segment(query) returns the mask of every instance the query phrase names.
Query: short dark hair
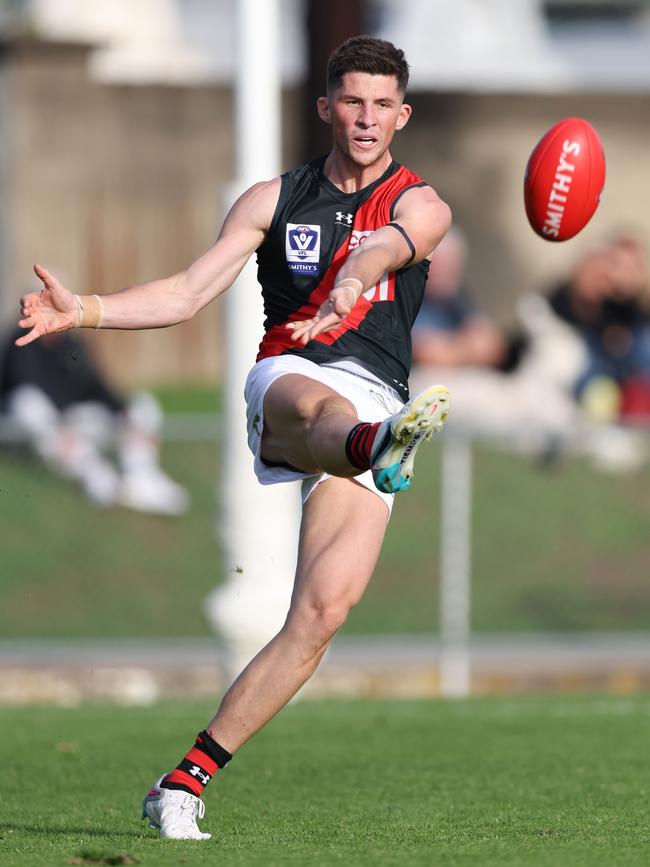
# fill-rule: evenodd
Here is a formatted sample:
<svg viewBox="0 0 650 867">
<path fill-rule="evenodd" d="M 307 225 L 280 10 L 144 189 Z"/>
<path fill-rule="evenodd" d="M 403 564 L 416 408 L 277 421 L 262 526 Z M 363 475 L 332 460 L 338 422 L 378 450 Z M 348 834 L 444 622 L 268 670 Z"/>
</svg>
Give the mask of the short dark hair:
<svg viewBox="0 0 650 867">
<path fill-rule="evenodd" d="M 398 88 L 403 94 L 406 90 L 409 78 L 409 67 L 403 51 L 388 41 L 364 35 L 360 35 L 349 38 L 333 51 L 329 59 L 327 69 L 327 91 L 333 90 L 340 86 L 345 72 L 364 72 L 373 75 L 382 75 L 395 76 Z"/>
</svg>

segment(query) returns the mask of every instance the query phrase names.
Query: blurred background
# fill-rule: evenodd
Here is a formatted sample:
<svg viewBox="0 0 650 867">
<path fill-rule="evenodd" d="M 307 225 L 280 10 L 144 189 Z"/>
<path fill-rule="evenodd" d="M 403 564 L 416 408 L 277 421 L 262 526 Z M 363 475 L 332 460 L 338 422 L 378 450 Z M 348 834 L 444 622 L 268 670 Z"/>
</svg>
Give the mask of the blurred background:
<svg viewBox="0 0 650 867">
<path fill-rule="evenodd" d="M 410 125 L 395 141 L 392 154 L 426 179 L 452 207 L 456 229 L 434 258 L 425 303 L 414 333 L 414 382 L 448 381 L 455 408 L 442 445 L 421 456 L 415 489 L 397 505 L 376 576 L 312 687 L 324 691 L 458 693 L 542 688 L 636 690 L 650 684 L 650 480 L 647 427 L 650 416 L 650 304 L 647 245 L 650 234 L 650 3 L 643 0 L 282 0 L 278 4 L 282 91 L 281 170 L 327 151 L 329 140 L 314 111 L 330 51 L 346 37 L 363 32 L 389 39 L 404 49 L 412 69 Z M 5 668 L 0 701 L 40 699 L 73 702 L 88 694 L 142 701 L 175 691 L 213 692 L 225 682 L 227 667 L 206 599 L 241 567 L 223 555 L 219 503 L 229 454 L 224 445 L 224 304 L 216 303 L 189 323 L 166 331 L 81 333 L 78 344 L 53 344 L 24 364 L 9 352 L 21 294 L 35 287 L 32 264 L 43 262 L 73 291 L 100 293 L 178 271 L 210 245 L 220 229 L 236 167 L 234 90 L 238 73 L 237 0 L 6 0 L 0 3 L 0 399 L 0 664 Z M 553 245 L 535 236 L 525 218 L 522 191 L 526 159 L 541 136 L 556 120 L 583 116 L 598 130 L 607 157 L 607 179 L 601 205 L 586 230 L 569 242 Z"/>
</svg>

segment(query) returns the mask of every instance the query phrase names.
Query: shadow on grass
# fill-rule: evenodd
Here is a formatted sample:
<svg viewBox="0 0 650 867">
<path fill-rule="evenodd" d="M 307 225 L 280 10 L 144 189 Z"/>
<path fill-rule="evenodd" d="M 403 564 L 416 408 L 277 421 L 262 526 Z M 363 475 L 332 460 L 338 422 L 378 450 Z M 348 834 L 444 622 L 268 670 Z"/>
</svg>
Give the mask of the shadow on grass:
<svg viewBox="0 0 650 867">
<path fill-rule="evenodd" d="M 144 828 L 139 831 L 132 831 L 100 829 L 91 827 L 62 827 L 15 823 L 8 824 L 0 823 L 0 835 L 18 831 L 55 837 L 63 837 L 77 834 L 81 834 L 103 838 L 127 837 L 142 840 L 147 840 L 150 836 Z"/>
</svg>

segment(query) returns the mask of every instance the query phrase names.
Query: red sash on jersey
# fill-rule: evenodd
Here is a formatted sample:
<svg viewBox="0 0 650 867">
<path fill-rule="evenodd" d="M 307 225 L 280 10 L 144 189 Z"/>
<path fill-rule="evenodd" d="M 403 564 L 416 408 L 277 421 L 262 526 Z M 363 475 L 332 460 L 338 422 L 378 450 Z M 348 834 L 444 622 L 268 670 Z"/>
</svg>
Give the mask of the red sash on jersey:
<svg viewBox="0 0 650 867">
<path fill-rule="evenodd" d="M 422 180 L 416 174 L 402 166 L 375 189 L 367 200 L 357 209 L 350 234 L 336 251 L 328 268 L 305 304 L 291 314 L 285 322 L 277 324 L 268 329 L 260 345 L 256 361 L 280 354 L 296 347 L 300 345 L 291 339 L 292 332 L 286 328 L 287 323 L 302 321 L 313 317 L 332 289 L 339 271 L 349 255 L 369 234 L 389 223 L 392 219 L 391 207 L 399 195 L 409 187 L 422 184 Z M 395 272 L 386 275 L 370 290 L 363 294 L 340 327 L 319 335 L 314 340 L 326 345 L 331 345 L 349 330 L 356 330 L 377 301 L 394 301 L 395 283 Z"/>
</svg>

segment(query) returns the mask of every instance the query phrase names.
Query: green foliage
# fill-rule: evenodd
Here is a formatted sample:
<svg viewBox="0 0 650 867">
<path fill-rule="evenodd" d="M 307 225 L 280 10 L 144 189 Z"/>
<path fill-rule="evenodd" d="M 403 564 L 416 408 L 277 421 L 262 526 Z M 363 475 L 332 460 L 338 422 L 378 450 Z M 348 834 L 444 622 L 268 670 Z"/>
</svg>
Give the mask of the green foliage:
<svg viewBox="0 0 650 867">
<path fill-rule="evenodd" d="M 650 759 L 646 748 L 649 698 L 522 697 L 452 701 L 302 701 L 289 707 L 242 750 L 206 793 L 207 814 L 202 825 L 214 835 L 209 843 L 164 843 L 139 820 L 139 801 L 157 774 L 174 764 L 212 710 L 202 703 L 125 709 L 99 705 L 72 709 L 0 709 L 3 785 L 1 791 L 0 862 L 17 867 L 83 863 L 137 863 L 145 865 L 210 864 L 249 867 L 315 865 L 440 867 L 557 867 L 641 867 L 646 864 L 650 834 L 647 799 Z"/>
</svg>

